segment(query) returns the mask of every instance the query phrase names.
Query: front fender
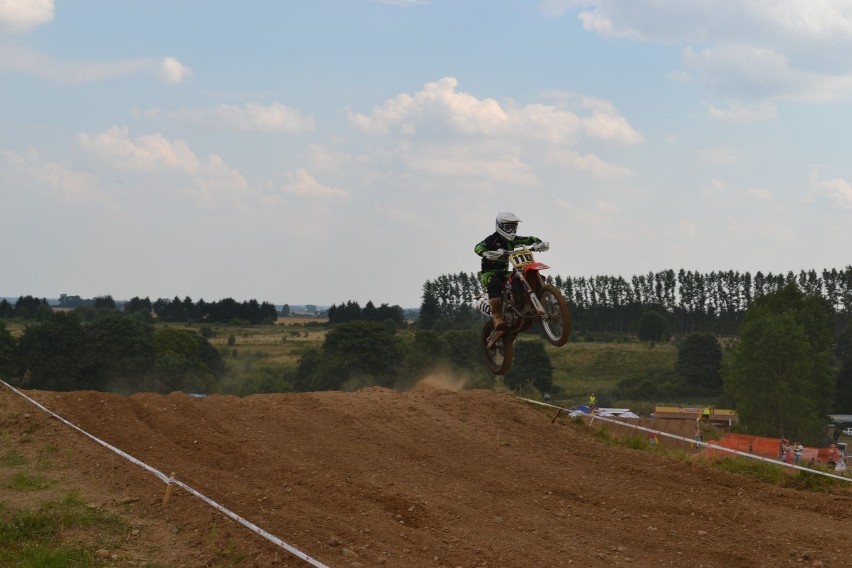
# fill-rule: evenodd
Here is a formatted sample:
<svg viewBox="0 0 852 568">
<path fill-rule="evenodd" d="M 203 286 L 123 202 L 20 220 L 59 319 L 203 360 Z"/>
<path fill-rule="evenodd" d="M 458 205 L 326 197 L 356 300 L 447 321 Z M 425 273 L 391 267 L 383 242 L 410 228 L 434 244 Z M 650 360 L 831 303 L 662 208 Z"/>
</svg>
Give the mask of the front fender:
<svg viewBox="0 0 852 568">
<path fill-rule="evenodd" d="M 525 276 L 529 271 L 537 272 L 541 270 L 547 269 L 551 268 L 549 266 L 539 262 L 533 262 L 523 267 L 523 271 Z"/>
</svg>

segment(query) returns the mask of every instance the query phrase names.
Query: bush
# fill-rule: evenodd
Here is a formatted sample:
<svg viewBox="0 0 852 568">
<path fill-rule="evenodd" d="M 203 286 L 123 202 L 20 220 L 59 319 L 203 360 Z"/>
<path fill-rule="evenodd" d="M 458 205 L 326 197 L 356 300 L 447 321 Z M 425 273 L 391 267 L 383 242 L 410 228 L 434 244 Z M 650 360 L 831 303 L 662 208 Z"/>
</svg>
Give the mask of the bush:
<svg viewBox="0 0 852 568">
<path fill-rule="evenodd" d="M 648 370 L 644 377 L 637 377 L 621 380 L 613 391 L 616 398 L 622 400 L 661 400 L 668 399 L 678 396 L 682 392 L 681 384 L 673 370 Z"/>
<path fill-rule="evenodd" d="M 649 311 L 642 314 L 639 321 L 638 338 L 642 341 L 658 342 L 664 340 L 668 340 L 671 336 L 668 324 L 664 316 L 655 311 Z"/>
</svg>

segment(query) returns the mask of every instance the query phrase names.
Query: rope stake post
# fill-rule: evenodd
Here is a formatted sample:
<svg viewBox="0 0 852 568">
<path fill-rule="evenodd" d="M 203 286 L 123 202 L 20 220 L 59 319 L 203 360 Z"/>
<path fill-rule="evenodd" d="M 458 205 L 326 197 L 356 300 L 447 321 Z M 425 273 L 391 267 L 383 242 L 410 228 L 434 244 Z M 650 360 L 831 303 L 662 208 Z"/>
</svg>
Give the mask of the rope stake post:
<svg viewBox="0 0 852 568">
<path fill-rule="evenodd" d="M 554 423 L 555 421 L 560 415 L 564 409 L 564 406 L 560 406 L 558 410 L 557 411 L 556 415 L 552 418 L 551 423 Z"/>
<path fill-rule="evenodd" d="M 173 490 L 175 478 L 175 472 L 171 472 L 165 491 L 162 501 L 162 507 L 165 508 L 169 501 Z"/>
</svg>

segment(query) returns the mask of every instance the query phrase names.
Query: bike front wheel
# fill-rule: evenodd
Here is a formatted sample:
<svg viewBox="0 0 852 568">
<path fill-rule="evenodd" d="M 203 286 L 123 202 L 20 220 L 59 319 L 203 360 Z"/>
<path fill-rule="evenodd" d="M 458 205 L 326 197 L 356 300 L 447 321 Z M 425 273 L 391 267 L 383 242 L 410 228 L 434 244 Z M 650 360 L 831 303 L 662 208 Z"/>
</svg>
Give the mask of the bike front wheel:
<svg viewBox="0 0 852 568">
<path fill-rule="evenodd" d="M 571 321 L 570 312 L 566 301 L 560 291 L 554 285 L 546 284 L 539 291 L 538 296 L 545 312 L 541 319 L 543 336 L 553 345 L 558 347 L 567 343 L 571 332 Z"/>
<path fill-rule="evenodd" d="M 493 320 L 489 319 L 483 326 L 481 334 L 481 347 L 487 369 L 495 375 L 504 375 L 508 372 L 512 365 L 514 345 L 513 345 L 514 335 L 504 331 L 501 337 L 493 341 L 494 325 Z"/>
</svg>

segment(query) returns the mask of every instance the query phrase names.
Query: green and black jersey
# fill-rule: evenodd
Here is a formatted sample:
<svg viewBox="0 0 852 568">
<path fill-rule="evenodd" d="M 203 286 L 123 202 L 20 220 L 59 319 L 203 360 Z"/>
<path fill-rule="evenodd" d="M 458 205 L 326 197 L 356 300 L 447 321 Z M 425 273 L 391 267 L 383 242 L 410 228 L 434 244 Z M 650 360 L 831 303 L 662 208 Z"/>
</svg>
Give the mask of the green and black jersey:
<svg viewBox="0 0 852 568">
<path fill-rule="evenodd" d="M 536 244 L 542 242 L 539 238 L 532 236 L 516 236 L 514 240 L 510 242 L 498 233 L 494 232 L 475 246 L 474 250 L 477 255 L 481 256 L 484 251 L 492 251 L 501 249 L 509 251 L 514 250 L 514 244 L 527 245 Z M 506 259 L 492 260 L 482 257 L 481 264 L 481 272 L 498 272 L 508 270 L 508 262 Z"/>
</svg>

